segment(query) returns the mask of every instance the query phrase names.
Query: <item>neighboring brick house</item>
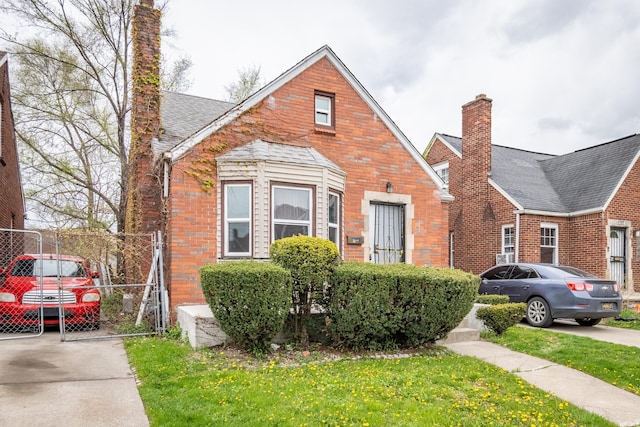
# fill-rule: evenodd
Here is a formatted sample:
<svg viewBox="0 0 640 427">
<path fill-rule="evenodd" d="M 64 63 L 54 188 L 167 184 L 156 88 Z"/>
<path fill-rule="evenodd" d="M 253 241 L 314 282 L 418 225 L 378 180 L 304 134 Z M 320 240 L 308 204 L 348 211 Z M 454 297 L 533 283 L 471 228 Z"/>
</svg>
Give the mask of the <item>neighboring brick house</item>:
<svg viewBox="0 0 640 427">
<path fill-rule="evenodd" d="M 299 234 L 321 237 L 335 242 L 344 260 L 368 261 L 382 263 L 403 262 L 421 265 L 447 266 L 448 206 L 452 198 L 443 188 L 443 183 L 417 150 L 329 47 L 324 45 L 238 105 L 170 92 L 160 92 L 160 129 L 156 138 L 150 141 L 156 160 L 154 172 L 163 191 L 161 201 L 164 211 L 162 226 L 166 239 L 167 278 L 172 306 L 205 303 L 197 271 L 205 264 L 244 258 L 268 259 L 271 242 L 279 238 Z M 156 203 L 149 203 L 145 209 L 153 210 Z"/>
<path fill-rule="evenodd" d="M 0 200 L 0 229 L 15 229 L 20 230 L 24 229 L 24 221 L 25 211 L 18 159 L 18 153 L 15 135 L 13 116 L 11 106 L 8 61 L 8 53 L 0 51 Z M 11 239 L 10 233 L 1 233 L 0 238 L 0 268 L 5 267 L 15 254 L 19 253 L 22 249 L 14 246 L 18 239 Z"/>
<path fill-rule="evenodd" d="M 627 295 L 640 290 L 640 281 L 634 281 L 634 272 L 640 272 L 640 257 L 638 242 L 640 238 L 640 168 L 640 135 L 634 135 L 560 156 L 538 153 L 496 145 L 491 142 L 491 100 L 481 94 L 476 99 L 462 107 L 462 138 L 435 133 L 423 155 L 448 185 L 455 200 L 450 207 L 449 221 L 451 266 L 476 273 L 495 265 L 498 258 L 526 262 L 549 262 L 573 265 L 603 277 L 609 277 L 618 281 Z"/>
</svg>

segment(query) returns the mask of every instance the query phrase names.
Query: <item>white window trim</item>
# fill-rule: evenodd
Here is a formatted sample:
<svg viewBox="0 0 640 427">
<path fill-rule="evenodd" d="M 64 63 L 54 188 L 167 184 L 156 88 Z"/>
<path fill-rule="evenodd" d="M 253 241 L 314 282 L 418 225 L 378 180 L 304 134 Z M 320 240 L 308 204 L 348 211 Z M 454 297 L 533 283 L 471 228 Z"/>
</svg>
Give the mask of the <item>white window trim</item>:
<svg viewBox="0 0 640 427">
<path fill-rule="evenodd" d="M 342 202 L 341 200 L 341 196 L 338 192 L 330 191 L 329 190 L 327 200 L 327 206 L 330 206 L 330 200 L 332 196 L 337 197 L 337 222 L 335 223 L 330 222 L 328 208 L 327 211 L 327 222 L 328 226 L 327 235 L 327 239 L 331 240 L 330 237 L 331 233 L 330 234 L 331 229 L 336 229 L 336 241 L 333 241 L 336 245 L 339 251 L 341 250 L 341 226 L 340 228 Z"/>
<path fill-rule="evenodd" d="M 559 237 L 558 228 L 558 224 L 550 223 L 541 223 L 540 226 L 540 231 L 544 228 L 549 229 L 554 229 L 555 231 L 554 235 L 555 237 L 555 244 L 554 246 L 542 245 L 540 242 L 540 248 L 545 247 L 549 248 L 552 247 L 554 248 L 553 259 L 553 263 L 559 263 L 558 255 Z M 542 237 L 541 234 L 540 237 Z"/>
<path fill-rule="evenodd" d="M 449 181 L 449 161 L 445 161 L 434 165 L 432 167 L 433 169 L 441 179 L 442 179 L 447 185 Z M 447 179 L 445 182 L 442 176 L 442 171 L 446 169 L 447 171 Z"/>
<path fill-rule="evenodd" d="M 515 226 L 512 224 L 504 224 L 503 226 L 502 224 L 501 243 L 501 253 L 504 254 L 511 253 L 515 254 Z M 507 246 L 505 245 L 506 241 L 506 230 L 510 228 L 514 230 L 512 234 L 513 238 L 512 246 L 509 247 L 513 250 L 511 252 L 507 252 Z"/>
<path fill-rule="evenodd" d="M 323 126 L 331 127 L 333 125 L 332 108 L 333 104 L 332 99 L 330 96 L 320 94 L 316 94 L 314 98 L 314 104 L 315 108 L 314 117 L 315 124 Z M 317 99 L 325 99 L 328 101 L 329 107 L 328 109 L 324 109 L 318 108 L 317 103 Z M 327 122 L 319 122 L 317 118 L 319 113 L 322 115 L 326 115 L 327 119 Z"/>
<path fill-rule="evenodd" d="M 230 257 L 237 257 L 250 256 L 252 251 L 253 225 L 251 220 L 252 216 L 252 205 L 251 201 L 252 197 L 252 185 L 249 183 L 225 183 L 224 188 L 224 255 Z M 249 188 L 249 216 L 246 218 L 236 218 L 230 219 L 228 216 L 228 204 L 229 199 L 227 191 L 229 187 L 241 187 L 245 186 Z M 230 252 L 229 247 L 230 236 L 229 225 L 233 223 L 249 223 L 249 227 L 248 252 Z"/>
<path fill-rule="evenodd" d="M 284 224 L 307 225 L 308 231 L 307 236 L 313 236 L 313 220 L 314 216 L 313 193 L 312 188 L 304 186 L 290 186 L 278 184 L 272 186 L 271 193 L 271 211 L 270 215 L 271 223 L 271 242 L 274 243 L 275 229 L 276 224 Z M 275 217 L 275 193 L 276 189 L 302 190 L 308 192 L 309 210 L 309 220 L 277 220 Z"/>
</svg>

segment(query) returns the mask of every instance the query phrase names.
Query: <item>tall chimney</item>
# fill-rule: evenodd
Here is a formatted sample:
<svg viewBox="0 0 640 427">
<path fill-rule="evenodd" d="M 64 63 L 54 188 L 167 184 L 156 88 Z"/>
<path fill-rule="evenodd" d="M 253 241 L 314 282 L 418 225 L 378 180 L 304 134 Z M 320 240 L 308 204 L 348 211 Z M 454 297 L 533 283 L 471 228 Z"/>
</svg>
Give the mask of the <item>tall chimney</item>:
<svg viewBox="0 0 640 427">
<path fill-rule="evenodd" d="M 463 183 L 464 195 L 469 197 L 480 196 L 485 203 L 488 197 L 488 189 L 487 182 L 491 172 L 491 114 L 492 100 L 487 98 L 485 94 L 480 94 L 472 101 L 462 106 L 462 145 Z"/>
<path fill-rule="evenodd" d="M 140 0 L 139 4 L 135 6 L 132 25 L 133 59 L 132 71 L 131 116 L 131 136 L 128 169 L 128 180 L 126 192 L 125 240 L 136 249 L 135 253 L 125 253 L 125 271 L 127 283 L 142 283 L 150 270 L 152 256 L 150 244 L 141 248 L 139 234 L 155 234 L 162 227 L 162 209 L 160 169 L 155 160 L 151 141 L 158 136 L 160 120 L 160 11 L 154 8 L 154 0 Z"/>
<path fill-rule="evenodd" d="M 154 8 L 154 0 L 140 0 L 139 4 L 135 6 L 132 27 L 133 50 L 131 124 L 130 171 L 126 228 L 129 233 L 152 233 L 160 229 L 162 212 L 158 174 L 159 169 L 155 163 L 152 147 L 152 141 L 158 134 L 160 122 L 160 11 Z"/>
</svg>

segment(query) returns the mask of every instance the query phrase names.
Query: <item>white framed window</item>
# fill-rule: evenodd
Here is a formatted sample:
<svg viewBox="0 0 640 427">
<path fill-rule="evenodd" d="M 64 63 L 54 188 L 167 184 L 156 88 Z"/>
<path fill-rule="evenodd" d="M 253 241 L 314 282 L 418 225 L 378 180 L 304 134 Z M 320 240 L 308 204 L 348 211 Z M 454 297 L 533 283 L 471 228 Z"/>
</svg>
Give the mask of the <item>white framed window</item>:
<svg viewBox="0 0 640 427">
<path fill-rule="evenodd" d="M 511 254 L 515 252 L 515 230 L 514 225 L 511 224 L 507 225 L 502 225 L 502 249 L 501 254 Z"/>
<path fill-rule="evenodd" d="M 321 92 L 315 92 L 315 124 L 328 127 L 334 127 L 334 116 L 333 112 L 334 108 L 334 95 L 332 94 Z"/>
<path fill-rule="evenodd" d="M 447 161 L 448 162 L 444 162 L 434 165 L 433 168 L 434 170 L 443 181 L 444 183 L 448 184 L 449 182 L 449 162 Z"/>
<path fill-rule="evenodd" d="M 542 223 L 540 227 L 540 262 L 547 263 L 558 263 L 558 228 L 557 224 L 552 224 Z"/>
<path fill-rule="evenodd" d="M 247 183 L 224 184 L 224 254 L 230 256 L 251 256 L 251 238 L 252 234 L 251 217 L 251 184 Z"/>
<path fill-rule="evenodd" d="M 329 192 L 328 201 L 328 239 L 335 243 L 339 251 L 340 249 L 340 211 L 341 213 L 340 194 L 333 192 Z"/>
<path fill-rule="evenodd" d="M 273 185 L 272 190 L 272 241 L 287 237 L 298 235 L 312 235 L 312 213 L 313 209 L 311 188 L 282 186 L 283 185 Z"/>
</svg>

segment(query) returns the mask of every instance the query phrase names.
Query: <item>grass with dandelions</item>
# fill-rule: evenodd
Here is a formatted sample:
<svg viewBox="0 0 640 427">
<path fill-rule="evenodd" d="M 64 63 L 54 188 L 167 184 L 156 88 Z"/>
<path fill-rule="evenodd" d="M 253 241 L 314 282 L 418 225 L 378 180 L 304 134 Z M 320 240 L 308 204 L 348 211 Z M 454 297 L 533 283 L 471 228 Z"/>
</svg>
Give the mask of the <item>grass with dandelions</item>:
<svg viewBox="0 0 640 427">
<path fill-rule="evenodd" d="M 610 422 L 535 388 L 516 376 L 494 366 L 470 357 L 457 355 L 443 348 L 424 349 L 408 357 L 376 357 L 367 354 L 348 358 L 314 349 L 304 358 L 299 351 L 280 352 L 268 355 L 263 360 L 242 356 L 230 349 L 193 350 L 184 342 L 161 337 L 129 338 L 125 343 L 128 355 L 139 382 L 139 389 L 151 426 L 346 426 L 614 426 Z"/>
<path fill-rule="evenodd" d="M 640 396 L 640 348 L 627 346 L 595 340 L 590 338 L 536 328 L 512 327 L 499 337 L 489 333 L 483 333 L 483 339 L 506 347 L 512 350 L 538 357 L 578 370 Z"/>
</svg>

